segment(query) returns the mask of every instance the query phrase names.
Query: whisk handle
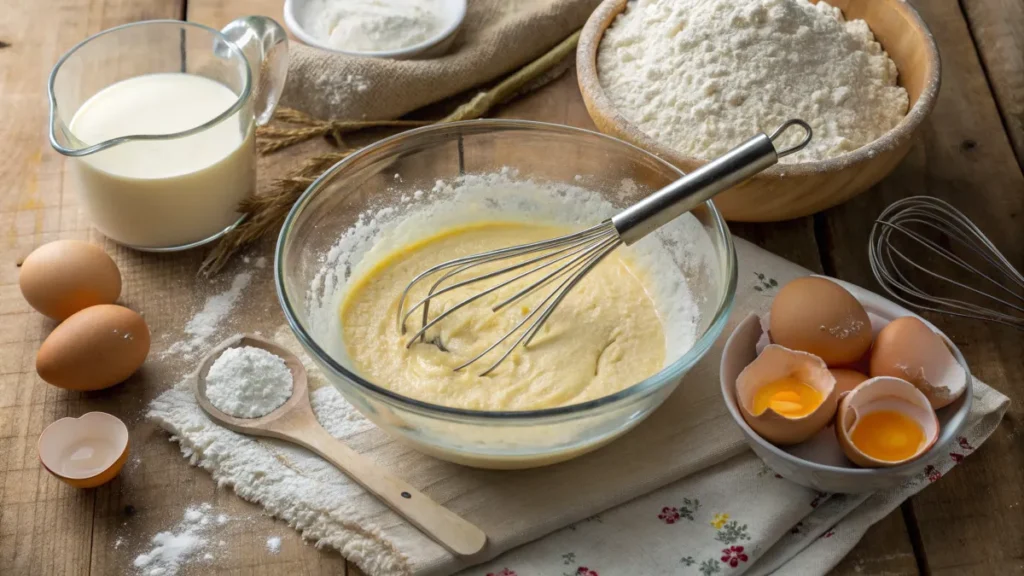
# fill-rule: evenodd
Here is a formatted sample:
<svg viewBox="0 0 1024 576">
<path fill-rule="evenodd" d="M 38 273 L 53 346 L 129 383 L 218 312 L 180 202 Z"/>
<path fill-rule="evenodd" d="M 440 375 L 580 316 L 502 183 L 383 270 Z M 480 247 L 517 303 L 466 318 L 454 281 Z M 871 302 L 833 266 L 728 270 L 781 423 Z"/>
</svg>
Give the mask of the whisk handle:
<svg viewBox="0 0 1024 576">
<path fill-rule="evenodd" d="M 757 135 L 614 216 L 611 221 L 625 245 L 631 245 L 668 222 L 693 209 L 714 196 L 777 163 L 779 158 L 802 149 L 811 139 L 811 128 L 804 121 L 793 119 L 783 124 L 769 136 L 763 133 Z M 790 126 L 799 126 L 805 130 L 806 136 L 800 143 L 782 151 L 777 151 L 773 142 Z"/>
</svg>

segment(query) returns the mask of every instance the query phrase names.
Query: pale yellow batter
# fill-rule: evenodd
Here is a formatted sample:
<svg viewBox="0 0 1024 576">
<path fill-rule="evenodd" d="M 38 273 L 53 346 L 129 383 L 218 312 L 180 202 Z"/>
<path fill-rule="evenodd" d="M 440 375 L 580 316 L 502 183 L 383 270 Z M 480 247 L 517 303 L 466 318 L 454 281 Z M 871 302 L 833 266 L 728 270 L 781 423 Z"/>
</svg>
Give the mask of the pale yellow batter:
<svg viewBox="0 0 1024 576">
<path fill-rule="evenodd" d="M 458 373 L 452 369 L 478 354 L 521 321 L 554 286 L 550 286 L 496 313 L 490 307 L 525 286 L 517 282 L 449 315 L 427 333 L 427 342 L 416 342 L 409 350 L 404 345 L 421 325 L 421 315 L 415 314 L 407 321 L 408 334 L 399 333 L 395 319 L 400 294 L 415 275 L 440 262 L 493 249 L 545 239 L 567 233 L 564 229 L 516 223 L 490 223 L 450 230 L 391 254 L 357 280 L 347 295 L 340 312 L 345 347 L 357 370 L 370 380 L 403 395 L 436 404 L 476 410 L 527 410 L 569 405 L 605 396 L 630 386 L 662 369 L 665 357 L 665 339 L 661 320 L 645 287 L 645 274 L 618 249 L 592 270 L 565 298 L 527 349 L 519 347 L 496 370 L 484 377 L 478 376 L 506 350 L 504 345 Z M 432 301 L 431 316 L 493 284 L 487 281 L 452 291 Z M 408 303 L 416 303 L 428 290 L 431 282 L 417 284 Z M 493 269 L 483 266 L 474 269 L 478 274 Z M 440 350 L 432 341 L 439 341 L 447 351 Z"/>
</svg>

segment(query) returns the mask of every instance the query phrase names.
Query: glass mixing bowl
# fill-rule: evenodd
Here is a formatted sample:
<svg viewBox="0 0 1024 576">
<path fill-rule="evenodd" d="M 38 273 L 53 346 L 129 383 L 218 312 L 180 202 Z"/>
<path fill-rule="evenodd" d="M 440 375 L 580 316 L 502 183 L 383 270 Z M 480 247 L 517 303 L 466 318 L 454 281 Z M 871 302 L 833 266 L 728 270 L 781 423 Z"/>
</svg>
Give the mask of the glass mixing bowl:
<svg viewBox="0 0 1024 576">
<path fill-rule="evenodd" d="M 457 463 L 490 468 L 525 468 L 566 460 L 604 445 L 641 422 L 674 391 L 687 371 L 707 352 L 724 328 L 736 289 L 736 255 L 726 223 L 710 202 L 684 216 L 691 238 L 663 242 L 685 278 L 698 310 L 698 337 L 694 345 L 677 358 L 667 357 L 664 369 L 611 395 L 569 406 L 527 411 L 480 411 L 447 407 L 402 396 L 362 377 L 345 356 L 341 342 L 337 307 L 352 272 L 351 260 L 342 264 L 337 254 L 352 250 L 352 239 L 373 231 L 384 214 L 393 222 L 431 203 L 435 181 L 452 181 L 461 175 L 498 173 L 562 187 L 579 186 L 595 192 L 620 210 L 683 175 L 678 169 L 635 146 L 601 134 L 563 126 L 524 121 L 488 120 L 433 126 L 405 132 L 358 151 L 332 167 L 306 190 L 287 216 L 276 249 L 275 274 L 280 304 L 296 337 L 327 378 L 349 402 L 383 430 L 423 452 Z"/>
</svg>

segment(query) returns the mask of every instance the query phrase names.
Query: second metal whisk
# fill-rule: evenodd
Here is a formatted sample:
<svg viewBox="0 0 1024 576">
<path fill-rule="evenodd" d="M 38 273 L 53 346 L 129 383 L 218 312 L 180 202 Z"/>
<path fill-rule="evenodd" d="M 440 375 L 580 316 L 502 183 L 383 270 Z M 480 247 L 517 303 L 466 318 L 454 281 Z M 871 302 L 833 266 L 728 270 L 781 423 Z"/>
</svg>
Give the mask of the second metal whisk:
<svg viewBox="0 0 1024 576">
<path fill-rule="evenodd" d="M 780 158 L 803 149 L 810 141 L 812 133 L 809 124 L 794 118 L 782 124 L 771 135 L 759 134 L 721 156 L 601 223 L 579 232 L 547 240 L 500 249 L 455 259 L 434 266 L 415 277 L 402 294 L 397 313 L 398 329 L 405 335 L 407 321 L 417 310 L 421 310 L 422 326 L 408 339 L 407 348 L 418 340 L 426 342 L 426 332 L 453 313 L 492 293 L 522 281 L 526 285 L 491 307 L 496 312 L 549 284 L 556 285 L 527 315 L 499 340 L 454 369 L 458 371 L 481 359 L 518 334 L 517 338 L 480 376 L 487 375 L 505 360 L 518 345 L 527 346 L 570 291 L 609 254 L 621 245 L 631 245 L 668 222 L 691 210 L 712 197 L 775 164 Z M 429 315 L 431 301 L 441 295 L 468 285 L 505 276 L 498 283 L 451 306 L 433 318 Z M 773 142 L 792 126 L 800 126 L 806 134 L 799 143 L 781 151 L 776 150 Z M 409 307 L 406 302 L 413 286 L 436 276 L 427 295 Z M 475 267 L 508 259 L 518 260 L 496 270 L 471 275 Z"/>
<path fill-rule="evenodd" d="M 915 196 L 897 201 L 884 210 L 875 221 L 869 240 L 869 262 L 877 280 L 892 297 L 904 304 L 922 310 L 997 323 L 1024 331 L 1024 274 L 1018 271 L 976 224 L 949 203 L 935 197 Z M 937 256 L 934 261 L 921 260 L 922 254 Z"/>
</svg>

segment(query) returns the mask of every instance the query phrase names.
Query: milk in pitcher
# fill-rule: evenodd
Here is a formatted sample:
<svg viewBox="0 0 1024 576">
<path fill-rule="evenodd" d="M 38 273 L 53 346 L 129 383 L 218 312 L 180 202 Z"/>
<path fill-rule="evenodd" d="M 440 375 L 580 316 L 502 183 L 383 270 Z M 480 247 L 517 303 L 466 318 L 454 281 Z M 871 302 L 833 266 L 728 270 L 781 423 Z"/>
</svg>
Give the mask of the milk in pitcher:
<svg viewBox="0 0 1024 576">
<path fill-rule="evenodd" d="M 72 171 L 77 182 L 79 195 L 98 230 L 121 244 L 145 249 L 181 246 L 208 239 L 238 220 L 237 204 L 253 192 L 255 184 L 255 150 L 253 114 L 248 100 L 238 111 L 214 125 L 190 135 L 168 139 L 130 141 L 72 161 Z M 233 107 L 240 97 L 227 87 L 210 78 L 184 73 L 156 73 L 130 78 L 110 85 L 89 98 L 75 113 L 68 127 L 75 138 L 89 145 L 124 136 L 174 134 L 202 126 Z"/>
</svg>

